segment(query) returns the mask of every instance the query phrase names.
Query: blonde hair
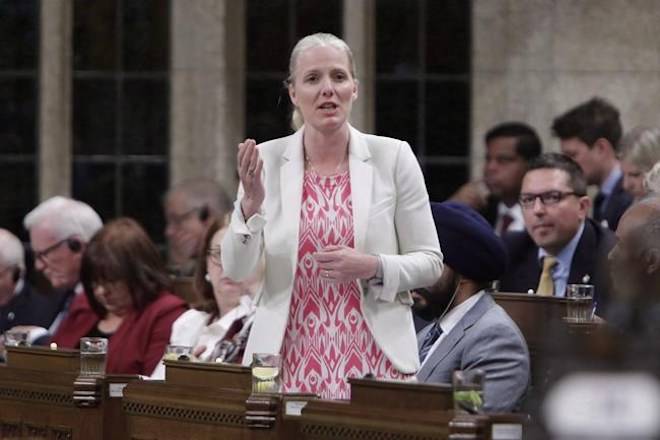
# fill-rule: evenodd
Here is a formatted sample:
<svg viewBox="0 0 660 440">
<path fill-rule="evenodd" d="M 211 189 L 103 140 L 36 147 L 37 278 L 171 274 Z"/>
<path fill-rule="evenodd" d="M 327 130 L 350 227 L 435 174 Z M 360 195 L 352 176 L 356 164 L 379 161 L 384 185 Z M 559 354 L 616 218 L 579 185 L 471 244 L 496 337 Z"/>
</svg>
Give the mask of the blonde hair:
<svg viewBox="0 0 660 440">
<path fill-rule="evenodd" d="M 636 127 L 624 136 L 621 145 L 623 147 L 622 154 L 622 158 L 628 161 L 640 169 L 644 173 L 648 172 L 660 159 L 660 129 L 654 128 Z"/>
<path fill-rule="evenodd" d="M 356 76 L 356 71 L 354 59 L 352 52 L 350 48 L 345 41 L 330 33 L 316 33 L 305 36 L 298 41 L 292 50 L 289 62 L 289 73 L 284 86 L 288 87 L 295 82 L 294 72 L 298 61 L 299 55 L 306 50 L 317 47 L 334 47 L 344 52 L 347 56 L 349 63 L 349 70 L 353 80 Z M 292 111 L 291 121 L 291 125 L 294 130 L 298 130 L 305 123 L 302 115 L 297 107 Z"/>
<path fill-rule="evenodd" d="M 660 194 L 660 162 L 656 162 L 651 169 L 651 170 L 646 173 L 644 179 L 644 186 L 647 192 L 654 195 L 659 196 Z"/>
</svg>

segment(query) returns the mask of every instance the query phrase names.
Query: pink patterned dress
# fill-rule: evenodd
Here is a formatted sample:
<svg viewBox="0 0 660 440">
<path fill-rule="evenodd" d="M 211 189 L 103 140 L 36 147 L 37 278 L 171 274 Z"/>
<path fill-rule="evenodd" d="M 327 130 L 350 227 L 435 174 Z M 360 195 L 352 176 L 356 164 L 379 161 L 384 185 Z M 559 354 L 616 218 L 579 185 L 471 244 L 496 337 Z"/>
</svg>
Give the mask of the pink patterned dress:
<svg viewBox="0 0 660 440">
<path fill-rule="evenodd" d="M 395 369 L 376 343 L 366 323 L 361 309 L 360 292 L 356 281 L 339 283 L 321 278 L 318 267 L 313 258 L 313 254 L 329 245 L 354 246 L 352 202 L 349 172 L 323 177 L 312 171 L 306 171 L 304 176 L 297 267 L 293 289 L 288 322 L 281 351 L 283 366 L 282 380 L 285 392 L 307 392 L 319 394 L 323 399 L 350 399 L 350 387 L 347 381 L 348 377 L 361 377 L 369 373 L 380 378 L 396 379 L 405 377 Z"/>
</svg>

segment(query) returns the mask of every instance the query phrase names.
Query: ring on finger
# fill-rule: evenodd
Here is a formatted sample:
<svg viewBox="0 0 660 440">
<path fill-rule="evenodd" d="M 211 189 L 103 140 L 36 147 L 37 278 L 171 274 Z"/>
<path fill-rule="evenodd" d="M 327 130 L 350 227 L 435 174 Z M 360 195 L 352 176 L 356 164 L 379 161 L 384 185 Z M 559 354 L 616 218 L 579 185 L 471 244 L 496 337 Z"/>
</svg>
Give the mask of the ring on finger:
<svg viewBox="0 0 660 440">
<path fill-rule="evenodd" d="M 330 278 L 330 274 L 329 270 L 325 270 L 324 273 L 324 277 L 326 278 Z"/>
<path fill-rule="evenodd" d="M 248 171 L 248 175 L 252 177 L 252 175 L 253 177 L 255 173 L 254 169 L 249 169 Z"/>
</svg>

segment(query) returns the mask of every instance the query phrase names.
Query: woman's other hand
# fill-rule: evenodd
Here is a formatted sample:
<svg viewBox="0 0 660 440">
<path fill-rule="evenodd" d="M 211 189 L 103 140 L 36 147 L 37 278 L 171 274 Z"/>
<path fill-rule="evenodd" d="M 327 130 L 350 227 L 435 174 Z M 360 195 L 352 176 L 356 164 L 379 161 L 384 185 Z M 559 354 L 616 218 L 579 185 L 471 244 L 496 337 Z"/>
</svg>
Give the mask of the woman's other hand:
<svg viewBox="0 0 660 440">
<path fill-rule="evenodd" d="M 238 145 L 237 168 L 240 181 L 243 187 L 244 194 L 241 200 L 241 207 L 245 221 L 260 210 L 262 204 L 265 197 L 265 191 L 262 179 L 262 174 L 263 162 L 259 155 L 259 152 L 255 140 L 251 139 L 247 139 Z"/>
<path fill-rule="evenodd" d="M 352 248 L 345 246 L 329 246 L 313 255 L 319 267 L 321 277 L 332 281 L 343 282 L 352 281 L 358 279 L 368 279 L 374 277 L 377 271 L 379 262 L 377 256 L 359 252 Z"/>
</svg>

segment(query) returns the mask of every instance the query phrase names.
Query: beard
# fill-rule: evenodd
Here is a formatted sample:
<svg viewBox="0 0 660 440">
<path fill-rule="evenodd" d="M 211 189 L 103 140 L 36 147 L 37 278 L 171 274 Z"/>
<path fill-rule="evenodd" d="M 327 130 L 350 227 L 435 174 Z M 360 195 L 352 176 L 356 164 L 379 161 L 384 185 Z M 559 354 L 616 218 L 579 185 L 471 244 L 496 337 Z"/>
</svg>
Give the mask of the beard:
<svg viewBox="0 0 660 440">
<path fill-rule="evenodd" d="M 413 290 L 413 298 L 414 302 L 412 309 L 415 314 L 426 321 L 431 321 L 440 317 L 448 309 L 460 282 L 460 275 L 454 273 L 444 282 L 440 282 L 429 288 L 422 288 Z"/>
</svg>

